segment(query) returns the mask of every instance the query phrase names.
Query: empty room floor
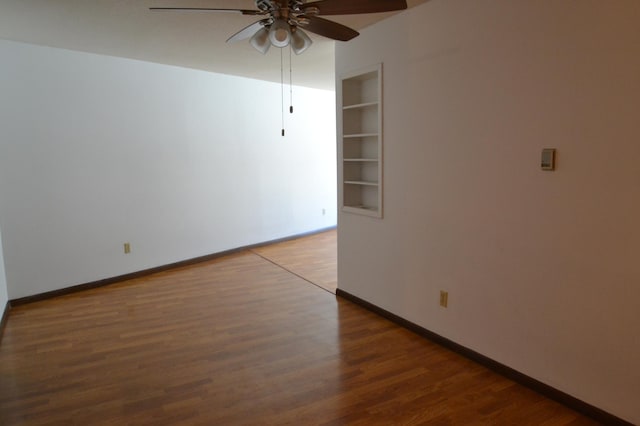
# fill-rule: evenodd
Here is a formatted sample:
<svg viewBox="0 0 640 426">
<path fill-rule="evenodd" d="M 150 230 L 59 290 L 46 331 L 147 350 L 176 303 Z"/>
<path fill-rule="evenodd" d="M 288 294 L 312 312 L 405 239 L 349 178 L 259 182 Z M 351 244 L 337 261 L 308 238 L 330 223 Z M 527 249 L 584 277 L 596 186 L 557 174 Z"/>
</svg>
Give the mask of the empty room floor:
<svg viewBox="0 0 640 426">
<path fill-rule="evenodd" d="M 596 425 L 593 421 L 398 326 L 315 285 L 251 250 L 117 284 L 12 308 L 0 346 L 0 425 L 262 425 L 335 425 L 470 425 Z"/>
<path fill-rule="evenodd" d="M 337 233 L 335 229 L 313 235 L 256 248 L 253 252 L 309 282 L 335 294 L 337 287 Z"/>
</svg>

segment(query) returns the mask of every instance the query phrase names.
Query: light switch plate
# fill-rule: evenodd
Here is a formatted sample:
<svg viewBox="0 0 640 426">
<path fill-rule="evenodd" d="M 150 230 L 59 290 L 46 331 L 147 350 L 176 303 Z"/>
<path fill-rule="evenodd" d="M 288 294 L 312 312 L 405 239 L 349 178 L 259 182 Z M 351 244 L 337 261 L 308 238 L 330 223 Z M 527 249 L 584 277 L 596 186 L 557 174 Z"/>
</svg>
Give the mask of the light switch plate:
<svg viewBox="0 0 640 426">
<path fill-rule="evenodd" d="M 541 170 L 551 171 L 555 170 L 555 160 L 556 154 L 555 156 L 556 150 L 554 149 L 548 148 L 542 150 L 541 159 Z"/>
</svg>

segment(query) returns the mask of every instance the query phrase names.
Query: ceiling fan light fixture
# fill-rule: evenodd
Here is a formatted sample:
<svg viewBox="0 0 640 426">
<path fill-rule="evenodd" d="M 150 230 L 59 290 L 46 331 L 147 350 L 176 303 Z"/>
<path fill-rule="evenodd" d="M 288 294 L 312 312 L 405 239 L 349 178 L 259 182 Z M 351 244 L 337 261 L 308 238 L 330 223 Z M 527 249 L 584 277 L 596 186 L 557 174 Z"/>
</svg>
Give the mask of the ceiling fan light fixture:
<svg viewBox="0 0 640 426">
<path fill-rule="evenodd" d="M 291 39 L 291 47 L 295 54 L 298 55 L 302 53 L 306 50 L 311 46 L 313 42 L 307 34 L 298 27 L 297 26 L 293 32 L 292 30 Z"/>
<path fill-rule="evenodd" d="M 229 38 L 226 42 L 233 42 L 250 38 L 254 48 L 262 53 L 266 54 L 271 45 L 279 48 L 283 48 L 289 45 L 297 54 L 304 52 L 312 43 L 310 38 L 303 32 L 296 33 L 299 26 L 303 26 L 306 30 L 316 34 L 333 40 L 348 41 L 359 35 L 357 31 L 339 23 L 322 18 L 318 15 L 342 15 L 363 14 L 394 11 L 407 9 L 407 0 L 255 0 L 256 9 L 207 8 L 203 7 L 151 7 L 150 10 L 159 11 L 208 12 L 235 13 L 245 15 L 262 17 L 262 19 L 253 23 L 239 31 Z"/>
<path fill-rule="evenodd" d="M 289 24 L 283 19 L 279 18 L 274 21 L 269 30 L 269 39 L 272 45 L 276 47 L 281 48 L 285 47 L 290 44 L 291 36 L 291 30 Z"/>
<path fill-rule="evenodd" d="M 271 46 L 269 38 L 269 31 L 266 27 L 262 27 L 261 29 L 256 32 L 250 40 L 251 45 L 257 50 L 263 54 L 266 54 L 270 47 Z"/>
</svg>

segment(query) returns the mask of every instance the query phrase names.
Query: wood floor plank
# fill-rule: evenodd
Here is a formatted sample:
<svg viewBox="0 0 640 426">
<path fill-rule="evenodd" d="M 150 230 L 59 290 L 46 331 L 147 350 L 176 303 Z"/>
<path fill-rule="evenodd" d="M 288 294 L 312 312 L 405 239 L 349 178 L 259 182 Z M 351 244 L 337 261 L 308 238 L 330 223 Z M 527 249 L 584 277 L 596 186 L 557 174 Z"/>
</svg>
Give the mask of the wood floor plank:
<svg viewBox="0 0 640 426">
<path fill-rule="evenodd" d="M 592 425 L 597 423 L 341 298 L 336 297 L 250 251 L 101 288 L 12 308 L 0 348 L 0 425 L 285 425 L 468 425 Z"/>
<path fill-rule="evenodd" d="M 335 229 L 309 236 L 253 249 L 252 251 L 299 276 L 335 294 L 337 287 L 337 233 Z"/>
</svg>

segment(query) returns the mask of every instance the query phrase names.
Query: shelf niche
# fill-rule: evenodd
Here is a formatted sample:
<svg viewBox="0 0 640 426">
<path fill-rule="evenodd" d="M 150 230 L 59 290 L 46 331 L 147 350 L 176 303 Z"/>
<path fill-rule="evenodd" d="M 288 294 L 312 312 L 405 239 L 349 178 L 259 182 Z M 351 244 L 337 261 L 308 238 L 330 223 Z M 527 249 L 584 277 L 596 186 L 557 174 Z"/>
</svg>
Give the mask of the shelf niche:
<svg viewBox="0 0 640 426">
<path fill-rule="evenodd" d="M 341 103 L 340 161 L 342 190 L 341 207 L 343 211 L 375 217 L 382 218 L 382 82 L 382 63 L 344 76 L 339 87 Z"/>
</svg>

